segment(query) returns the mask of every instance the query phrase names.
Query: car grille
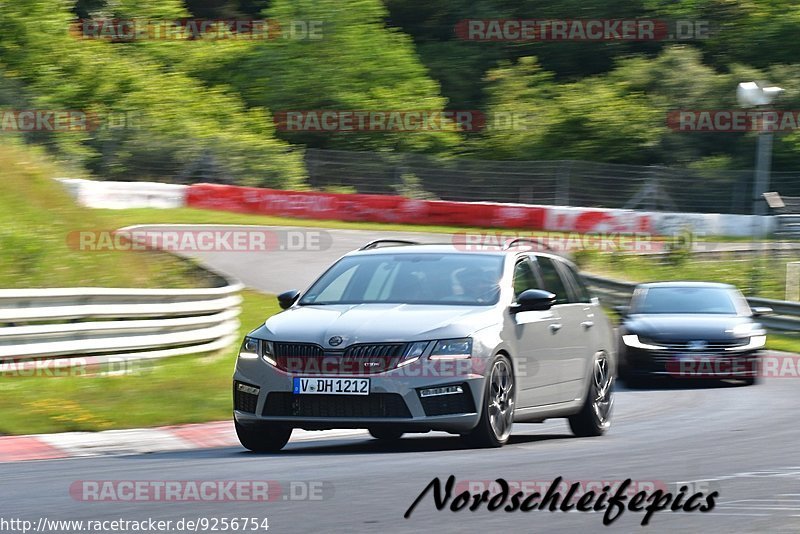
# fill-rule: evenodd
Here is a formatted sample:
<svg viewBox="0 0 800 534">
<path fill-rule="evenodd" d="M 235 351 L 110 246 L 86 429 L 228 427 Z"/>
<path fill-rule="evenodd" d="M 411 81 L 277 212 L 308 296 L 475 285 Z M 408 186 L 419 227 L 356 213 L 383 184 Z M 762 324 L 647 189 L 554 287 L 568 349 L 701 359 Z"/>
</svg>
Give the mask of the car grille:
<svg viewBox="0 0 800 534">
<path fill-rule="evenodd" d="M 725 349 L 745 345 L 749 343 L 749 338 L 739 338 L 727 340 L 706 341 L 705 347 L 701 349 L 693 348 L 694 341 L 665 341 L 642 338 L 643 342 L 665 347 L 661 352 L 666 352 L 686 354 L 712 354 L 725 351 Z"/>
<path fill-rule="evenodd" d="M 394 393 L 376 393 L 360 396 L 320 395 L 296 395 L 286 392 L 273 392 L 268 395 L 263 412 L 263 416 L 310 417 L 347 418 L 411 418 L 411 414 L 401 395 Z"/>
<path fill-rule="evenodd" d="M 465 383 L 461 385 L 464 393 L 456 394 L 441 395 L 429 397 L 420 397 L 420 401 L 426 416 L 435 416 L 468 413 L 475 413 L 475 408 L 469 386 Z"/>
<path fill-rule="evenodd" d="M 282 370 L 294 373 L 326 374 L 337 375 L 366 375 L 384 372 L 395 368 L 399 362 L 408 344 L 402 343 L 357 344 L 341 350 L 326 350 L 315 344 L 293 343 L 274 343 L 276 365 Z"/>
<path fill-rule="evenodd" d="M 684 341 L 677 342 L 649 341 L 651 343 L 666 347 L 665 349 L 654 351 L 650 354 L 650 359 L 659 369 L 663 368 L 669 370 L 670 365 L 677 361 L 679 357 L 704 358 L 711 358 L 721 361 L 727 360 L 734 361 L 753 358 L 752 354 L 726 351 L 729 348 L 746 345 L 749 341 L 749 338 L 718 341 L 709 341 L 705 347 L 700 349 L 690 347 L 690 342 Z"/>
<path fill-rule="evenodd" d="M 250 393 L 239 391 L 237 386 L 239 382 L 234 381 L 234 408 L 236 410 L 248 413 L 255 414 L 258 398 L 258 396 Z"/>
</svg>

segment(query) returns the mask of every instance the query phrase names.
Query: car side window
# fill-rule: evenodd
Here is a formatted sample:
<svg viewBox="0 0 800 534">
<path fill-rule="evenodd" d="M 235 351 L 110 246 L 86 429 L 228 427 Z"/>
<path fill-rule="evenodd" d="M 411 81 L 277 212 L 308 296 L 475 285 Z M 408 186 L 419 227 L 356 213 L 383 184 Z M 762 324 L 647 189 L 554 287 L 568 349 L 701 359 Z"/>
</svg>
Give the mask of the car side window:
<svg viewBox="0 0 800 534">
<path fill-rule="evenodd" d="M 518 262 L 515 266 L 514 273 L 513 282 L 515 298 L 519 296 L 524 291 L 528 289 L 535 289 L 537 286 L 537 282 L 530 264 L 526 259 Z"/>
<path fill-rule="evenodd" d="M 551 259 L 540 255 L 537 260 L 540 270 L 544 287 L 540 288 L 555 293 L 556 297 L 555 304 L 564 304 L 570 302 L 570 297 L 563 281 L 556 267 Z"/>
<path fill-rule="evenodd" d="M 573 266 L 570 265 L 565 262 L 561 262 L 562 272 L 571 284 L 578 302 L 585 303 L 590 303 L 592 296 L 583 279 Z"/>
</svg>

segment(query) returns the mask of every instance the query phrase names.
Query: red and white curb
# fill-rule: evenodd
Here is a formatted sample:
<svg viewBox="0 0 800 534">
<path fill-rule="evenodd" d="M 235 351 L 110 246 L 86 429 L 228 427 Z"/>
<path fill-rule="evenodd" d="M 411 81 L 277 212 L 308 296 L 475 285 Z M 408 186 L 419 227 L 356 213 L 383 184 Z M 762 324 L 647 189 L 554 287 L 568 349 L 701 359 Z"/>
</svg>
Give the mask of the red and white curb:
<svg viewBox="0 0 800 534">
<path fill-rule="evenodd" d="M 139 454 L 232 447 L 240 446 L 231 420 L 215 422 L 143 429 L 115 430 L 96 432 L 72 432 L 66 433 L 0 437 L 0 463 L 80 457 Z M 347 429 L 324 431 L 307 431 L 295 429 L 290 442 L 348 437 L 367 437 L 367 431 L 358 429 Z"/>
</svg>

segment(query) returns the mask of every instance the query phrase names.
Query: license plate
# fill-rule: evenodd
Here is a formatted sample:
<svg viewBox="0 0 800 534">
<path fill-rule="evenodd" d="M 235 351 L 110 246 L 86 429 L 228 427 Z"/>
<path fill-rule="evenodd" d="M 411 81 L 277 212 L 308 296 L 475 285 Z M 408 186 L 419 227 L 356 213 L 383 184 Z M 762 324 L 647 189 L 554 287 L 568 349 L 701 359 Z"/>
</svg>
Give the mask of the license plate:
<svg viewBox="0 0 800 534">
<path fill-rule="evenodd" d="M 368 395 L 370 390 L 370 379 L 358 378 L 307 378 L 297 377 L 293 379 L 293 394 L 323 394 L 346 395 Z"/>
</svg>

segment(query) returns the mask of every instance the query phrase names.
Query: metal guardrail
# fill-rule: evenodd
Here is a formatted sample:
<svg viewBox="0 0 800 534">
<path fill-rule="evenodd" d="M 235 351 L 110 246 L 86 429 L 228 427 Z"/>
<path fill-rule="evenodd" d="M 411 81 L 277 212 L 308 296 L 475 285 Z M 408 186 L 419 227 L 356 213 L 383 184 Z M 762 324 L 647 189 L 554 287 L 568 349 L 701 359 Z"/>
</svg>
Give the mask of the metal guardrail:
<svg viewBox="0 0 800 534">
<path fill-rule="evenodd" d="M 778 331 L 800 331 L 800 302 L 784 301 L 753 297 L 748 297 L 747 301 L 752 306 L 765 306 L 773 309 L 774 314 L 761 317 L 757 320 L 769 330 Z M 604 278 L 599 276 L 588 274 L 582 274 L 585 280 L 603 304 L 609 306 L 628 305 L 637 283 L 628 282 Z"/>
<path fill-rule="evenodd" d="M 132 289 L 106 288 L 32 289 L 28 290 L 0 289 L 0 360 L 5 362 L 32 359 L 71 358 L 89 356 L 96 362 L 157 358 L 185 354 L 207 352 L 224 348 L 234 342 L 238 333 L 241 283 L 225 280 L 225 286 L 194 289 Z"/>
</svg>

